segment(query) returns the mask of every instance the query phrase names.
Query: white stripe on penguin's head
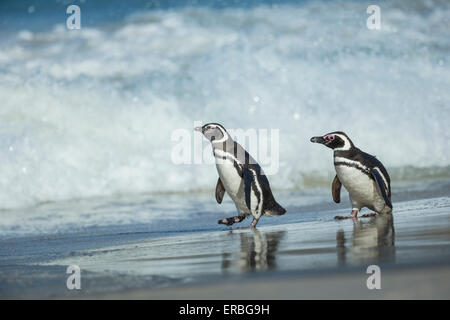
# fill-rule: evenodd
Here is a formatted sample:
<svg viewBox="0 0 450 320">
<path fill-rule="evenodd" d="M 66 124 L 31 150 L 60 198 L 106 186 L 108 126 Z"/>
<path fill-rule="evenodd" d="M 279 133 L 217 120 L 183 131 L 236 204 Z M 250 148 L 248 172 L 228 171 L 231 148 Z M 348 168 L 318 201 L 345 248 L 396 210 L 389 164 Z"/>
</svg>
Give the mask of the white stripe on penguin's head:
<svg viewBox="0 0 450 320">
<path fill-rule="evenodd" d="M 206 138 L 214 144 L 219 143 L 226 142 L 229 138 L 229 136 L 225 128 L 221 125 L 217 123 L 208 123 L 203 126 L 202 131 L 202 132 Z"/>
<path fill-rule="evenodd" d="M 336 151 L 344 151 L 352 149 L 354 146 L 352 142 L 348 136 L 343 132 L 339 131 L 335 131 L 337 132 L 333 132 L 323 135 L 325 136 L 319 136 L 313 137 L 309 140 L 314 143 L 319 143 L 324 145 Z"/>
<path fill-rule="evenodd" d="M 334 148 L 335 151 L 345 151 L 350 150 L 353 146 L 353 144 L 349 138 L 344 134 L 338 133 L 334 133 L 335 138 L 336 136 L 343 140 L 345 145 Z"/>
</svg>

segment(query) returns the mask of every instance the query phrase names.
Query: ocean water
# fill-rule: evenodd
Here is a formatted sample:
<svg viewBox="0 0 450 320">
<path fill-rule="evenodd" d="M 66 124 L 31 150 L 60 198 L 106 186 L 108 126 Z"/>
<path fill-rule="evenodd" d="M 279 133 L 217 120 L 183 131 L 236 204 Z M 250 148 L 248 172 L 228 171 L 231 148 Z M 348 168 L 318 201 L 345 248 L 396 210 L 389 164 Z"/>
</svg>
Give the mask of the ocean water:
<svg viewBox="0 0 450 320">
<path fill-rule="evenodd" d="M 95 207 L 96 199 L 137 198 L 144 204 L 182 197 L 194 193 L 209 200 L 218 177 L 214 166 L 205 164 L 177 165 L 171 160 L 173 131 L 184 129 L 193 133 L 194 121 L 218 122 L 231 129 L 279 129 L 279 171 L 268 178 L 276 193 L 304 192 L 304 206 L 326 193 L 334 171 L 329 150 L 309 142 L 309 137 L 337 130 L 345 131 L 357 146 L 381 159 L 391 174 L 394 184 L 450 178 L 450 89 L 450 23 L 450 3 L 446 1 L 381 1 L 381 30 L 373 31 L 366 28 L 366 2 L 360 1 L 240 1 L 152 2 L 92 1 L 79 1 L 82 30 L 68 30 L 65 25 L 67 2 L 3 1 L 0 5 L 0 179 L 0 225 L 3 235 L 40 232 L 38 220 L 47 221 L 41 232 L 57 229 L 58 222 L 73 227 L 127 222 L 138 223 L 146 221 L 148 215 L 124 218 L 119 214 L 112 219 L 94 210 L 84 216 L 75 209 L 91 198 L 88 207 Z"/>
<path fill-rule="evenodd" d="M 367 30 L 366 1 L 169 0 L 165 1 L 120 0 L 46 1 L 0 1 L 0 297 L 43 297 L 78 296 L 66 289 L 66 265 L 79 264 L 83 275 L 81 295 L 130 289 L 166 287 L 246 277 L 263 271 L 275 275 L 323 270 L 331 273 L 341 268 L 360 270 L 368 264 L 407 266 L 429 263 L 449 265 L 450 159 L 450 59 L 450 2 L 442 0 L 378 1 L 381 11 L 381 31 Z M 222 123 L 227 129 L 279 130 L 278 171 L 268 176 L 276 198 L 289 212 L 282 217 L 262 218 L 257 230 L 241 229 L 250 223 L 249 219 L 233 228 L 218 225 L 216 220 L 236 214 L 235 206 L 227 196 L 219 206 L 213 197 L 217 174 L 214 165 L 203 163 L 179 165 L 173 162 L 174 132 L 187 132 L 194 161 L 199 141 L 207 161 L 211 151 L 207 142 L 192 131 L 198 121 Z M 329 188 L 334 174 L 331 151 L 309 142 L 309 137 L 337 130 L 345 131 L 361 149 L 375 155 L 385 164 L 392 178 L 394 215 L 372 219 L 334 221 L 332 217 L 349 213 L 348 192 L 343 190 L 340 205 L 332 201 Z M 70 3 L 81 7 L 81 30 L 67 30 L 65 10 Z"/>
<path fill-rule="evenodd" d="M 221 217 L 219 212 L 198 213 L 195 219 L 188 215 L 182 215 L 175 219 L 169 215 L 166 219 L 159 217 L 158 225 L 151 223 L 130 225 L 125 222 L 121 225 L 92 228 L 43 236 L 30 236 L 0 239 L 0 298 L 58 298 L 89 297 L 94 294 L 117 293 L 138 289 L 147 289 L 146 299 L 161 288 L 220 283 L 238 283 L 240 288 L 245 288 L 246 281 L 253 280 L 261 282 L 286 276 L 313 276 L 326 277 L 347 272 L 362 277 L 361 285 L 365 288 L 367 265 L 378 264 L 384 272 L 395 269 L 406 271 L 423 266 L 440 266 L 449 270 L 450 254 L 449 238 L 450 232 L 449 218 L 450 198 L 445 196 L 418 200 L 396 202 L 396 214 L 355 221 L 333 221 L 333 215 L 346 213 L 349 208 L 304 212 L 300 214 L 286 214 L 282 219 L 272 218 L 263 219 L 257 229 L 227 228 L 219 226 L 210 219 Z M 67 266 L 75 264 L 81 268 L 81 290 L 66 290 Z M 436 283 L 427 282 L 427 289 L 420 290 L 426 296 L 435 291 Z M 424 269 L 417 274 L 415 281 L 426 277 L 431 271 Z M 389 292 L 387 282 L 382 283 L 383 292 Z M 343 281 L 339 288 L 348 288 L 348 281 Z M 445 286 L 441 298 L 449 296 Z M 295 292 L 309 291 L 300 286 Z M 448 276 L 448 271 L 438 282 Z M 397 291 L 400 284 L 396 282 Z"/>
</svg>

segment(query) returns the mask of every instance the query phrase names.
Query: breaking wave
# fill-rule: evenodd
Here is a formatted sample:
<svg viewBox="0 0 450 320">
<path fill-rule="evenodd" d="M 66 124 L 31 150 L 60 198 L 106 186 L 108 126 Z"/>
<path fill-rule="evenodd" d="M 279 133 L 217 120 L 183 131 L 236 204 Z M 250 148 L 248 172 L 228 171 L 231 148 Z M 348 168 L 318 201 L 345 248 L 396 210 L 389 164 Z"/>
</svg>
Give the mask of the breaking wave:
<svg viewBox="0 0 450 320">
<path fill-rule="evenodd" d="M 203 6 L 148 11 L 130 14 L 123 20 L 70 31 L 65 28 L 64 21 L 46 30 L 21 28 L 2 33 L 0 44 L 0 208 L 26 207 L 41 202 L 130 193 L 177 192 L 211 189 L 218 174 L 210 165 L 176 165 L 171 161 L 172 133 L 179 128 L 191 131 L 195 120 L 221 123 L 228 128 L 280 129 L 279 171 L 269 179 L 275 188 L 306 188 L 328 184 L 333 171 L 330 151 L 309 142 L 309 137 L 337 130 L 345 131 L 361 149 L 376 155 L 398 179 L 409 179 L 417 167 L 425 178 L 430 175 L 449 177 L 450 151 L 450 63 L 448 56 L 450 46 L 449 3 L 436 1 L 381 2 L 381 31 L 371 31 L 366 28 L 366 3 L 357 1 L 331 2 L 292 3 L 278 6 L 266 5 L 217 9 Z"/>
</svg>

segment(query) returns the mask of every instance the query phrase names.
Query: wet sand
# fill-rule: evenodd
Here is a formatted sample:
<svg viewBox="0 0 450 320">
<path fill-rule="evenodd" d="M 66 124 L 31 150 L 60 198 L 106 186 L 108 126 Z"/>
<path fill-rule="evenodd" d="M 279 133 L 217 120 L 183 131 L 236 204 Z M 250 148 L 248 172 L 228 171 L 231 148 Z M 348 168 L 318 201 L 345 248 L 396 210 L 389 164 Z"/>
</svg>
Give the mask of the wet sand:
<svg viewBox="0 0 450 320">
<path fill-rule="evenodd" d="M 296 212 L 288 214 L 279 219 L 268 218 L 255 230 L 244 228 L 228 228 L 214 224 L 214 216 L 199 222 L 189 218 L 176 224 L 175 230 L 156 233 L 148 231 L 121 232 L 120 228 L 107 233 L 102 232 L 51 235 L 2 240 L 0 271 L 0 297 L 5 298 L 41 298 L 186 299 L 277 299 L 322 298 L 327 299 L 360 298 L 364 299 L 379 298 L 449 298 L 450 262 L 450 196 L 409 201 L 396 202 L 394 215 L 338 221 L 333 220 L 334 215 L 347 213 L 348 209 Z M 382 290 L 367 290 L 366 281 L 369 276 L 366 272 L 367 265 L 378 264 L 382 271 Z M 70 291 L 66 287 L 66 267 L 74 264 L 81 267 L 81 290 Z"/>
<path fill-rule="evenodd" d="M 320 272 L 295 276 L 291 275 L 242 280 L 238 281 L 224 281 L 210 284 L 155 290 L 146 289 L 134 290 L 98 295 L 94 295 L 83 297 L 91 299 L 172 299 L 177 300 L 194 299 L 257 300 L 322 299 L 450 299 L 450 267 L 447 263 L 442 265 L 404 266 L 381 268 L 381 289 L 368 289 L 366 283 L 369 276 L 364 268 L 359 268 L 338 272 Z"/>
<path fill-rule="evenodd" d="M 182 269 L 183 274 L 201 278 L 209 273 L 210 277 L 199 280 L 173 288 L 154 290 L 149 288 L 88 296 L 94 298 L 119 299 L 351 299 L 450 299 L 450 214 L 448 197 L 399 203 L 395 216 L 381 216 L 370 219 L 348 220 L 339 222 L 320 218 L 315 221 L 260 228 L 256 230 L 235 230 L 202 236 L 198 234 L 188 238 L 180 237 L 165 248 L 165 258 L 154 256 L 155 242 L 141 244 L 140 248 L 136 247 L 142 267 L 150 269 L 160 263 L 166 272 Z M 367 266 L 374 264 L 381 267 L 381 290 L 369 290 L 367 286 Z M 197 247 L 198 254 L 189 256 L 181 254 L 188 251 L 188 247 Z M 237 248 L 235 252 L 226 249 Z"/>
</svg>

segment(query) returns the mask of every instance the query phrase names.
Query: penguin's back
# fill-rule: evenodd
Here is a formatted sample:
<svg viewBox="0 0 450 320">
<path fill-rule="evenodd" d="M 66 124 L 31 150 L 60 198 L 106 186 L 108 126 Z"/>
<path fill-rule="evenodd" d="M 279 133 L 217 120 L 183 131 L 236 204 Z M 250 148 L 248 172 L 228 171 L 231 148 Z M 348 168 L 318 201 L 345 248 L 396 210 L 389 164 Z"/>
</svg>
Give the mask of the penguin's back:
<svg viewBox="0 0 450 320">
<path fill-rule="evenodd" d="M 251 166 L 257 166 L 258 168 L 257 173 L 258 171 L 257 179 L 261 189 L 262 189 L 263 199 L 263 211 L 262 215 L 269 216 L 279 216 L 285 214 L 286 210 L 276 201 L 272 193 L 270 185 L 268 180 L 262 169 L 260 168 L 259 164 L 255 164 Z"/>
</svg>

